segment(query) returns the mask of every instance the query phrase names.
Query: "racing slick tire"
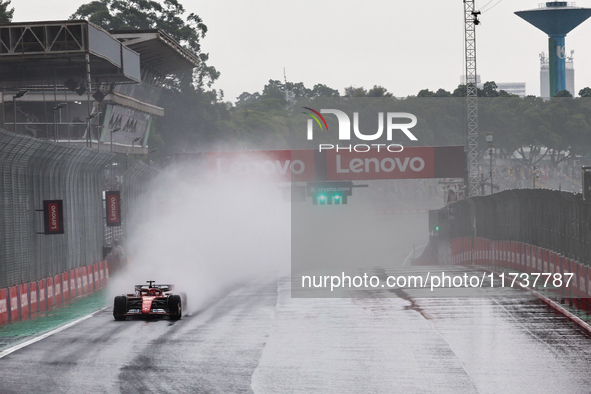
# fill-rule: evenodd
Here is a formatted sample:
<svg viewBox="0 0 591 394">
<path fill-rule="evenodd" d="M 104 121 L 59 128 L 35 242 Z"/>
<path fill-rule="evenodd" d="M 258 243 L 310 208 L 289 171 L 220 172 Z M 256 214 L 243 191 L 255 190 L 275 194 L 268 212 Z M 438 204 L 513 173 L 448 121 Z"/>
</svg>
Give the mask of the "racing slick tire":
<svg viewBox="0 0 591 394">
<path fill-rule="evenodd" d="M 114 319 L 118 321 L 121 321 L 126 319 L 125 313 L 127 313 L 127 298 L 124 296 L 116 296 L 114 300 L 114 304 L 113 313 Z"/>
<path fill-rule="evenodd" d="M 173 320 L 177 320 L 181 319 L 182 315 L 182 304 L 181 297 L 178 295 L 171 295 L 168 299 L 168 303 L 170 314 L 170 318 Z"/>
</svg>

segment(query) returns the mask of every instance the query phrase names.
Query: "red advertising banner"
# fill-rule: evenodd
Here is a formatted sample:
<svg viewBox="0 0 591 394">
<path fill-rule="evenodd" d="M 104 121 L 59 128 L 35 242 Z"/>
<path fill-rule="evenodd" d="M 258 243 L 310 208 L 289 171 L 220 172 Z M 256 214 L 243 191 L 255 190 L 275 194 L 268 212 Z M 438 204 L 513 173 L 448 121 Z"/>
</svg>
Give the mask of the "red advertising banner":
<svg viewBox="0 0 591 394">
<path fill-rule="evenodd" d="M 68 272 L 65 272 L 61 274 L 62 278 L 62 296 L 64 304 L 69 302 L 70 294 L 69 296 L 70 281 L 68 276 Z"/>
<path fill-rule="evenodd" d="M 76 286 L 76 291 L 77 297 L 79 297 L 83 295 L 83 288 L 81 274 L 81 269 L 79 268 L 75 268 Z"/>
<path fill-rule="evenodd" d="M 100 270 L 99 274 L 100 278 L 101 287 L 104 287 L 105 285 L 105 263 L 101 261 L 99 264 Z"/>
<path fill-rule="evenodd" d="M 85 266 L 80 268 L 81 273 L 83 290 L 83 294 L 86 295 L 88 294 L 88 279 L 87 266 L 86 268 Z"/>
<path fill-rule="evenodd" d="M 47 308 L 48 310 L 52 310 L 55 306 L 54 292 L 53 277 L 50 277 L 46 279 L 46 286 L 47 296 L 46 294 L 47 300 Z"/>
<path fill-rule="evenodd" d="M 7 323 L 9 319 L 8 316 L 8 293 L 7 289 L 0 289 L 0 325 Z"/>
<path fill-rule="evenodd" d="M 93 266 L 94 278 L 95 289 L 97 290 L 102 287 L 100 282 L 99 273 L 99 263 L 95 263 Z"/>
<path fill-rule="evenodd" d="M 92 264 L 87 267 L 88 277 L 88 284 L 89 290 L 90 292 L 94 292 L 95 288 L 94 287 L 94 279 L 93 266 Z"/>
<path fill-rule="evenodd" d="M 120 191 L 107 191 L 105 194 L 106 216 L 106 225 L 111 227 L 116 226 L 121 226 L 122 221 L 121 218 L 121 208 Z"/>
<path fill-rule="evenodd" d="M 30 313 L 33 318 L 37 313 L 38 311 L 38 299 L 37 282 L 31 282 L 30 284 L 29 282 L 30 298 Z"/>
<path fill-rule="evenodd" d="M 53 280 L 54 286 L 54 293 L 55 305 L 59 307 L 62 303 L 62 291 L 61 274 L 60 276 L 59 274 L 54 276 Z"/>
<path fill-rule="evenodd" d="M 384 179 L 401 179 L 434 178 L 435 172 L 434 147 L 413 147 L 406 148 L 401 152 L 390 152 L 384 148 L 380 149 L 374 148 L 366 152 L 327 150 L 326 155 L 326 177 L 330 180 L 361 180 Z"/>
<path fill-rule="evenodd" d="M 466 157 L 463 146 L 419 147 L 408 147 L 399 152 L 388 150 L 388 146 L 355 145 L 337 148 L 318 150 L 287 150 L 231 152 L 213 152 L 177 155 L 177 159 L 186 165 L 192 165 L 196 167 L 197 172 L 201 171 L 209 176 L 257 179 L 271 181 L 285 182 L 296 181 L 302 182 L 315 181 L 341 181 L 387 179 L 452 178 L 463 178 L 466 174 Z"/>
<path fill-rule="evenodd" d="M 227 176 L 235 178 L 247 177 L 257 179 L 283 182 L 298 181 L 311 181 L 315 180 L 314 151 L 310 150 L 278 150 L 274 151 L 221 152 L 210 152 L 206 154 L 206 168 L 209 174 L 218 177 L 222 177 Z"/>
<path fill-rule="evenodd" d="M 18 320 L 19 316 L 18 306 L 19 304 L 18 294 L 18 290 L 17 286 L 13 286 L 8 289 L 9 293 L 10 301 L 10 313 L 10 320 L 13 322 Z"/>
<path fill-rule="evenodd" d="M 64 234 L 63 208 L 63 204 L 62 200 L 43 200 L 44 224 L 44 232 L 46 235 L 59 234 Z"/>
<path fill-rule="evenodd" d="M 45 312 L 46 310 L 46 290 L 45 279 L 42 279 L 37 282 L 38 286 L 39 298 L 39 311 L 41 312 Z"/>
<path fill-rule="evenodd" d="M 28 320 L 29 318 L 29 302 L 28 285 L 26 284 L 22 284 L 18 286 L 19 294 L 19 303 L 21 314 L 21 320 Z"/>
<path fill-rule="evenodd" d="M 77 295 L 76 275 L 76 271 L 73 269 L 69 271 L 69 278 L 70 284 L 69 288 L 70 294 L 70 299 L 73 300 Z"/>
</svg>

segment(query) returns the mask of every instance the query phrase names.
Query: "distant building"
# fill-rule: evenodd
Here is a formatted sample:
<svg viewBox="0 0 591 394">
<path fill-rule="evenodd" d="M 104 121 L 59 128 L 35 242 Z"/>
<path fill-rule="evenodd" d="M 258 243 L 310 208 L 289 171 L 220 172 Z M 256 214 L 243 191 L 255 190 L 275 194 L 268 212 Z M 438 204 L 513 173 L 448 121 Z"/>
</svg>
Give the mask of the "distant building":
<svg viewBox="0 0 591 394">
<path fill-rule="evenodd" d="M 550 98 L 550 84 L 549 63 L 549 59 L 543 51 L 540 55 L 540 88 L 541 86 L 540 96 L 544 98 Z M 573 57 L 574 51 L 571 51 L 571 56 L 565 59 L 566 83 L 566 89 L 575 97 L 574 78 L 574 70 Z"/>
<path fill-rule="evenodd" d="M 497 82 L 497 90 L 499 91 L 503 90 L 511 94 L 517 95 L 520 97 L 525 97 L 526 93 L 526 83 L 524 82 Z"/>
<path fill-rule="evenodd" d="M 497 82 L 495 81 L 498 91 L 503 90 L 508 93 L 517 95 L 521 97 L 525 97 L 526 93 L 526 82 Z M 482 90 L 483 84 L 480 76 L 478 73 L 477 78 L 477 87 Z M 466 78 L 464 74 L 460 78 L 460 82 L 463 86 L 466 82 Z"/>
</svg>

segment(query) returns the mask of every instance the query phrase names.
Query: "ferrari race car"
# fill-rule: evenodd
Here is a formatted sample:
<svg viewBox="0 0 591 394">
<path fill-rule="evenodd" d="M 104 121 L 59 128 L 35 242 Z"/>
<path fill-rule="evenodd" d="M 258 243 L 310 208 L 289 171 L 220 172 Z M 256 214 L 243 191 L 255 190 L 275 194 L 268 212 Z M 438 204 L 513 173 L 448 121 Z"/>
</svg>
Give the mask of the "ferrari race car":
<svg viewBox="0 0 591 394">
<path fill-rule="evenodd" d="M 114 302 L 113 315 L 116 321 L 125 320 L 127 316 L 168 316 L 173 320 L 177 320 L 181 319 L 183 308 L 186 303 L 186 297 L 184 293 L 178 295 L 170 293 L 174 286 L 169 284 L 155 284 L 155 281 L 147 281 L 148 285 L 135 285 L 135 293 L 118 296 L 114 297 Z"/>
</svg>

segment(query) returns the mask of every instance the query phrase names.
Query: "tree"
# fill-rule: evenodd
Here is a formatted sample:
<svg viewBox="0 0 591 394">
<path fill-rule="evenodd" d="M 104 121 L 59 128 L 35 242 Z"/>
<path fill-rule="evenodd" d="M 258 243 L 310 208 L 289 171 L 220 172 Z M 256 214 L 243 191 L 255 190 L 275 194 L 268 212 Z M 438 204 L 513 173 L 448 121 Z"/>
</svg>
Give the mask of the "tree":
<svg viewBox="0 0 591 394">
<path fill-rule="evenodd" d="M 207 65 L 209 54 L 201 52 L 201 41 L 207 32 L 207 27 L 199 16 L 193 13 L 189 14 L 185 20 L 182 16 L 186 12 L 182 5 L 176 0 L 95 0 L 80 7 L 69 19 L 86 19 L 100 26 L 106 30 L 145 29 L 159 29 L 163 30 L 188 50 L 193 52 L 200 59 L 200 63 L 195 71 L 193 82 L 197 90 L 202 90 L 205 86 L 210 87 L 219 76 L 219 72 L 213 67 Z"/>
<path fill-rule="evenodd" d="M 367 95 L 367 90 L 362 87 L 356 88 L 352 86 L 351 86 L 344 88 L 345 93 L 344 96 L 347 97 L 366 97 Z"/>
<path fill-rule="evenodd" d="M 563 90 L 558 92 L 557 92 L 554 97 L 560 97 L 565 98 L 563 97 L 568 97 L 572 98 L 573 97 L 571 93 L 567 90 Z"/>
<path fill-rule="evenodd" d="M 10 23 L 12 20 L 14 12 L 14 8 L 13 8 L 9 10 L 8 8 L 9 4 L 10 6 L 11 0 L 7 0 L 7 1 L 0 0 L 0 24 L 5 23 Z"/>
<path fill-rule="evenodd" d="M 417 97 L 434 97 L 435 95 L 436 94 L 432 91 L 428 89 L 423 89 L 418 92 Z"/>
<path fill-rule="evenodd" d="M 591 88 L 589 87 L 585 87 L 579 91 L 579 96 L 582 97 L 591 97 Z"/>
<path fill-rule="evenodd" d="M 387 89 L 381 86 L 374 85 L 374 87 L 367 92 L 367 97 L 393 97 L 393 94 L 388 92 Z"/>
</svg>

